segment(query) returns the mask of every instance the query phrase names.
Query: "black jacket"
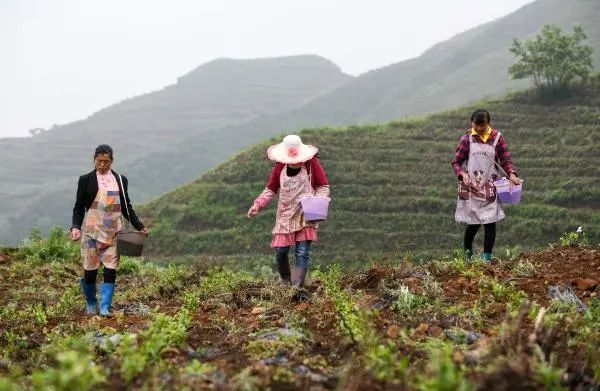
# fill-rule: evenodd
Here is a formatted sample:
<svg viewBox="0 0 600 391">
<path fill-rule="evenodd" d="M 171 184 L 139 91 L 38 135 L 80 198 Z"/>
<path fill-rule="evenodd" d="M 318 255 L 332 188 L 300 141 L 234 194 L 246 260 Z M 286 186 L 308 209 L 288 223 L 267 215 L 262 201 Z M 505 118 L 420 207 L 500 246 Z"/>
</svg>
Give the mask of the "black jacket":
<svg viewBox="0 0 600 391">
<path fill-rule="evenodd" d="M 73 209 L 72 221 L 72 225 L 71 229 L 76 228 L 81 229 L 85 213 L 91 206 L 98 192 L 98 183 L 95 169 L 89 173 L 79 177 L 78 186 L 75 205 Z M 117 181 L 120 193 L 120 203 L 122 206 L 121 210 L 124 217 L 138 230 L 142 230 L 144 226 L 140 221 L 134 211 L 128 194 L 128 181 L 126 177 L 122 176 L 124 191 L 121 187 L 118 174 L 111 170 Z M 127 208 L 124 207 L 126 198 Z M 129 209 L 129 215 L 127 211 Z"/>
</svg>

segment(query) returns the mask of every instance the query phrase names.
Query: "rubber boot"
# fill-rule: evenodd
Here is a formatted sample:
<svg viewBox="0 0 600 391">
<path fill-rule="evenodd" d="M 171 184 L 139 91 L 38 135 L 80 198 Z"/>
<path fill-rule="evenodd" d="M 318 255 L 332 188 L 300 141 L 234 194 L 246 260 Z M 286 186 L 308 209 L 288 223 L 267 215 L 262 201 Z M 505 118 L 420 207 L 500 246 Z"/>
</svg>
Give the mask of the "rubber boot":
<svg viewBox="0 0 600 391">
<path fill-rule="evenodd" d="M 299 288 L 303 287 L 305 280 L 307 272 L 307 268 L 298 266 L 295 266 L 292 273 L 292 285 L 295 287 Z"/>
<path fill-rule="evenodd" d="M 80 285 L 84 294 L 86 298 L 86 313 L 89 315 L 95 315 L 97 312 L 96 283 L 90 284 L 86 284 L 84 277 L 80 281 Z"/>
<path fill-rule="evenodd" d="M 100 286 L 100 310 L 99 312 L 100 316 L 109 316 L 112 302 L 112 298 L 114 293 L 115 285 L 114 283 L 102 283 Z"/>
<path fill-rule="evenodd" d="M 492 253 L 484 253 L 486 252 L 482 253 L 482 259 L 486 262 L 491 262 L 492 258 Z"/>
<path fill-rule="evenodd" d="M 291 283 L 291 276 L 289 260 L 287 259 L 278 259 L 277 262 L 278 271 L 281 277 L 282 281 L 285 285 L 290 285 Z"/>
<path fill-rule="evenodd" d="M 308 300 L 308 293 L 303 287 L 307 272 L 307 268 L 303 267 L 295 266 L 292 272 L 292 284 L 294 291 L 292 298 L 292 302 L 299 302 Z"/>
</svg>

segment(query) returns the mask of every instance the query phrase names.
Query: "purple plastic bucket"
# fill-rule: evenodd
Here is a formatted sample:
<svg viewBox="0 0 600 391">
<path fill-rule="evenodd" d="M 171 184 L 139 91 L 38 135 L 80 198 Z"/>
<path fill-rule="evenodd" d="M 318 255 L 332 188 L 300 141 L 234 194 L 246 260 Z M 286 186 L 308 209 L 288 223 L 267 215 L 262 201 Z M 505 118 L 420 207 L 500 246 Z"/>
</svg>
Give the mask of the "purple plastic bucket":
<svg viewBox="0 0 600 391">
<path fill-rule="evenodd" d="M 495 188 L 496 186 L 496 191 L 499 201 L 504 204 L 517 204 L 521 201 L 522 188 L 522 184 L 516 185 L 512 184 L 511 181 L 506 178 L 502 178 L 502 179 L 494 182 Z"/>
<path fill-rule="evenodd" d="M 303 211 L 305 220 L 315 222 L 321 221 L 325 221 L 327 218 L 330 199 L 329 197 L 311 197 L 300 200 L 302 207 Z"/>
</svg>

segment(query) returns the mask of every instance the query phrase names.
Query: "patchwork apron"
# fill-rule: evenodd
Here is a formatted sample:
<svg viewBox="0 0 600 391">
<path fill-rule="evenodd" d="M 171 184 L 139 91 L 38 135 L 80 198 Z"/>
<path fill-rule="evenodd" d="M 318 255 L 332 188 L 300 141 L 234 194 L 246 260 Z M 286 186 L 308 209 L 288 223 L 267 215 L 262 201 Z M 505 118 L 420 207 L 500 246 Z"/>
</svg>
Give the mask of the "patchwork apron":
<svg viewBox="0 0 600 391">
<path fill-rule="evenodd" d="M 123 227 L 122 224 L 120 198 L 120 192 L 108 190 L 100 189 L 97 194 L 95 199 L 87 213 L 83 228 L 81 248 L 81 254 L 83 261 L 83 266 L 85 270 L 93 270 L 98 269 L 101 263 L 106 267 L 113 269 L 117 269 L 119 264 L 119 256 L 117 252 L 117 232 L 121 231 Z"/>
<path fill-rule="evenodd" d="M 457 206 L 455 216 L 455 220 L 460 223 L 471 225 L 488 224 L 502 220 L 505 215 L 497 199 L 494 182 L 499 176 L 495 164 L 495 152 L 497 143 L 500 137 L 500 132 L 492 145 L 474 142 L 472 134 L 469 138 L 470 144 L 470 151 L 468 159 L 463 165 L 463 171 L 468 173 L 470 180 L 470 184 L 466 187 L 462 181 L 459 181 Z"/>
<path fill-rule="evenodd" d="M 303 165 L 300 171 L 297 175 L 291 177 L 287 175 L 287 169 L 283 169 L 280 176 L 280 183 L 279 198 L 275 225 L 272 232 L 274 234 L 287 234 L 300 231 L 306 227 L 311 227 L 318 228 L 318 223 L 306 222 L 304 218 L 304 214 L 301 205 L 300 200 L 313 194 L 313 190 L 311 185 L 309 176 L 305 166 Z"/>
</svg>

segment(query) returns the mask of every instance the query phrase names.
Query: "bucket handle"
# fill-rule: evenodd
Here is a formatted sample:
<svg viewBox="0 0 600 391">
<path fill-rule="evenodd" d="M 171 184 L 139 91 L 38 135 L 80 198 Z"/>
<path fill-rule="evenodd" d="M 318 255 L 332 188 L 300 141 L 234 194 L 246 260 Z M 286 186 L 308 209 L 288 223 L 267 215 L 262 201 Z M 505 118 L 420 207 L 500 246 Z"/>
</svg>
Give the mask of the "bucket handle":
<svg viewBox="0 0 600 391">
<path fill-rule="evenodd" d="M 121 174 L 116 174 L 118 175 L 121 187 L 121 190 L 123 194 L 124 204 L 125 202 L 125 207 L 128 216 L 131 216 L 129 212 L 127 203 L 127 199 L 124 188 L 122 179 Z M 124 227 L 126 226 L 125 220 L 123 213 L 121 213 L 121 220 Z M 129 231 L 133 231 L 131 221 L 126 221 L 129 225 Z"/>
</svg>

